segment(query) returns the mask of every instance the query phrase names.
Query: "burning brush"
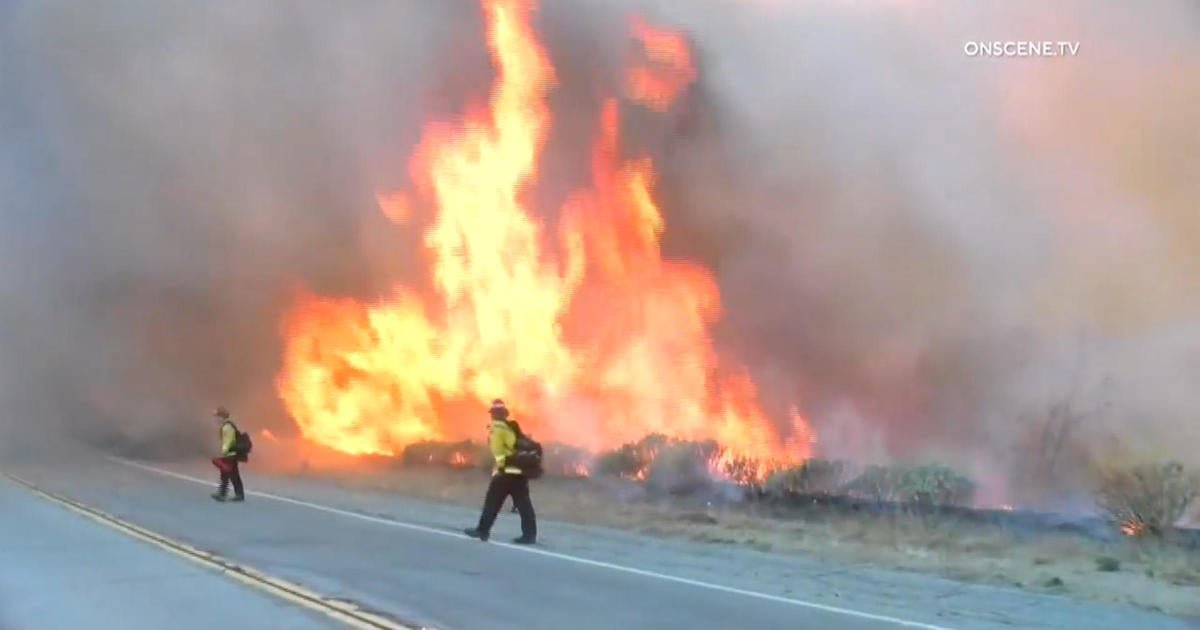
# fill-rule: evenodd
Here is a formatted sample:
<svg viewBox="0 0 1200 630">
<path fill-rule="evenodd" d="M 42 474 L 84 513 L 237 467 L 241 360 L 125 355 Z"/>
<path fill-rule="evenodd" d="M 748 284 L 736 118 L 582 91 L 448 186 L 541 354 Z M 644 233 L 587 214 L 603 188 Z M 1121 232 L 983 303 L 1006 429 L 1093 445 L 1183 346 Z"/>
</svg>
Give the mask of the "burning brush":
<svg viewBox="0 0 1200 630">
<path fill-rule="evenodd" d="M 1161 536 L 1172 530 L 1200 495 L 1200 473 L 1189 471 L 1176 461 L 1160 464 L 1143 464 L 1105 469 L 1099 472 L 1100 483 L 1096 491 L 1097 504 L 1124 535 L 1131 537 Z"/>
<path fill-rule="evenodd" d="M 486 43 L 497 71 L 486 107 L 471 107 L 458 122 L 429 124 L 410 164 L 413 191 L 377 193 L 381 212 L 396 222 L 426 213 L 424 240 L 430 282 L 426 290 L 402 286 L 376 302 L 304 295 L 286 317 L 283 366 L 276 383 L 279 396 L 305 438 L 349 454 L 403 455 L 414 464 L 482 465 L 477 447 L 462 442 L 460 450 L 438 451 L 426 442 L 478 435 L 472 411 L 502 392 L 528 413 L 521 422 L 548 442 L 574 439 L 573 423 L 547 420 L 576 416 L 581 408 L 593 417 L 587 446 L 611 447 L 653 432 L 699 442 L 715 440 L 728 450 L 710 452 L 703 463 L 739 477 L 763 477 L 763 469 L 749 461 L 803 462 L 813 443 L 806 422 L 797 412 L 786 423 L 767 417 L 746 367 L 716 351 L 710 330 L 720 316 L 721 296 L 715 278 L 702 265 L 663 258 L 659 243 L 666 225 L 656 197 L 656 165 L 649 155 L 623 155 L 622 113 L 633 106 L 659 113 L 672 109 L 698 75 L 687 38 L 680 32 L 631 19 L 632 43 L 638 46 L 624 91 L 602 97 L 593 144 L 577 148 L 581 158 L 591 157 L 591 181 L 575 191 L 559 209 L 534 207 L 529 191 L 538 184 L 542 152 L 554 125 L 551 96 L 557 73 L 533 26 L 534 3 L 527 0 L 481 0 Z M 634 452 L 628 475 L 645 480 L 651 455 Z M 569 470 L 583 472 L 584 463 L 570 458 Z M 542 219 L 558 210 L 554 231 Z"/>
<path fill-rule="evenodd" d="M 1124 535 L 1130 537 L 1140 537 L 1146 534 L 1148 529 L 1144 521 L 1139 517 L 1130 517 L 1121 522 L 1119 528 Z"/>
<path fill-rule="evenodd" d="M 485 445 L 465 440 L 457 442 L 423 441 L 410 445 L 403 450 L 400 461 L 404 466 L 415 467 L 446 467 L 458 469 L 483 468 L 491 468 L 492 458 L 489 448 Z"/>
</svg>

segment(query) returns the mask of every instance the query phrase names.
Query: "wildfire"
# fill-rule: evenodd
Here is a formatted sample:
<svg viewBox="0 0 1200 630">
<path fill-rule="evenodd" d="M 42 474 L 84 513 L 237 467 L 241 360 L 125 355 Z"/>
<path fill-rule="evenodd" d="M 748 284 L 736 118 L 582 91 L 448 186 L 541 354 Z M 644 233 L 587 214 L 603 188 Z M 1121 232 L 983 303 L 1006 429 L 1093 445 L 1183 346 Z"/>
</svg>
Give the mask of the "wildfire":
<svg viewBox="0 0 1200 630">
<path fill-rule="evenodd" d="M 585 464 L 579 463 L 581 464 L 576 464 L 567 472 L 565 476 L 572 477 L 580 477 L 582 478 L 591 476 L 591 472 Z"/>
<path fill-rule="evenodd" d="M 412 211 L 408 198 L 403 192 L 396 191 L 389 193 L 381 193 L 376 195 L 376 201 L 378 206 L 383 214 L 392 221 L 397 224 L 404 224 L 410 218 Z"/>
<path fill-rule="evenodd" d="M 263 428 L 260 432 L 260 435 L 264 438 L 272 442 L 278 443 L 279 441 L 277 437 L 268 429 Z"/>
<path fill-rule="evenodd" d="M 699 265 L 662 259 L 659 243 L 665 222 L 654 198 L 655 170 L 650 158 L 623 158 L 620 152 L 620 103 L 614 98 L 604 102 L 592 162 L 592 185 L 571 196 L 560 212 L 556 233 L 547 231 L 524 194 L 537 180 L 539 158 L 553 122 L 546 100 L 556 74 L 530 25 L 532 2 L 517 0 L 483 0 L 488 45 L 497 71 L 488 108 L 471 112 L 457 124 L 430 123 L 409 167 L 415 190 L 378 194 L 380 211 L 399 224 L 427 207 L 435 217 L 424 238 L 434 287 L 428 296 L 402 286 L 373 304 L 303 294 L 284 323 L 285 356 L 277 384 L 279 395 L 306 438 L 352 454 L 394 454 L 417 441 L 472 437 L 481 432 L 479 410 L 488 400 L 502 395 L 517 412 L 522 426 L 541 437 L 594 450 L 633 441 L 653 432 L 688 440 L 716 440 L 733 456 L 769 462 L 795 462 L 807 458 L 813 438 L 799 414 L 781 431 L 760 408 L 756 386 L 742 367 L 718 358 L 708 331 L 720 316 L 720 293 L 711 275 Z M 654 90 L 635 91 L 634 99 L 650 106 L 666 106 L 694 76 L 685 40 L 677 34 L 652 29 L 639 21 L 634 25 L 652 60 L 689 71 L 666 100 L 646 97 Z"/>
<path fill-rule="evenodd" d="M 639 17 L 632 19 L 633 34 L 641 45 L 643 62 L 632 67 L 627 75 L 627 88 L 629 97 L 656 111 L 667 111 L 686 87 L 696 80 L 697 74 L 693 64 L 691 51 L 684 32 L 651 26 Z"/>
<path fill-rule="evenodd" d="M 741 483 L 759 482 L 766 479 L 769 475 L 780 467 L 780 463 L 776 461 L 752 458 L 739 455 L 736 451 L 726 448 L 721 448 L 708 462 L 709 474 L 717 478 L 722 478 Z"/>
<path fill-rule="evenodd" d="M 1139 518 L 1129 518 L 1120 523 L 1120 529 L 1123 534 L 1130 537 L 1134 537 L 1141 536 L 1145 531 L 1145 525 Z"/>
</svg>

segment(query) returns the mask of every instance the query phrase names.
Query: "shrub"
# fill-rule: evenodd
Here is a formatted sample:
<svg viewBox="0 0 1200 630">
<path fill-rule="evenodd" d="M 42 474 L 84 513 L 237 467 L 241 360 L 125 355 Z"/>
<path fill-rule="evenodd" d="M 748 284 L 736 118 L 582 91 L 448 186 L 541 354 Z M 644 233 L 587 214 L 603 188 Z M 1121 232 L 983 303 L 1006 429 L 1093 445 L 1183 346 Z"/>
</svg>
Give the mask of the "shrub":
<svg viewBox="0 0 1200 630">
<path fill-rule="evenodd" d="M 965 475 L 945 466 L 931 465 L 908 469 L 902 477 L 902 485 L 903 501 L 913 503 L 943 505 L 960 505 L 969 504 L 973 499 L 977 485 Z"/>
<path fill-rule="evenodd" d="M 827 495 L 836 493 L 843 482 L 846 471 L 846 463 L 834 460 L 811 459 L 800 465 L 778 470 L 770 474 L 764 483 L 764 490 L 768 495 L 777 496 L 790 494 L 813 495 Z"/>
<path fill-rule="evenodd" d="M 733 455 L 725 451 L 714 441 L 699 442 L 667 437 L 661 434 L 651 434 L 636 442 L 627 443 L 616 449 L 601 453 L 593 459 L 591 473 L 602 476 L 615 476 L 647 482 L 649 491 L 680 492 L 700 484 L 711 485 L 714 476 L 742 487 L 758 486 L 773 469 L 769 463 L 755 458 Z M 650 483 L 653 472 L 654 480 Z"/>
<path fill-rule="evenodd" d="M 923 465 L 914 467 L 894 466 L 871 466 L 844 487 L 845 493 L 879 501 L 888 501 L 920 505 L 961 505 L 971 503 L 976 487 L 975 483 L 966 476 L 946 466 L 940 465 Z"/>
<path fill-rule="evenodd" d="M 651 461 L 645 477 L 647 491 L 653 494 L 689 494 L 709 488 L 713 483 L 709 463 L 719 450 L 716 442 L 694 442 L 678 440 L 671 440 L 658 450 Z"/>
<path fill-rule="evenodd" d="M 710 467 L 710 471 L 725 480 L 743 488 L 752 490 L 760 495 L 764 489 L 764 484 L 769 477 L 782 469 L 782 465 L 770 461 L 744 456 L 722 454 Z"/>
<path fill-rule="evenodd" d="M 618 477 L 634 477 L 639 469 L 639 464 L 632 451 L 622 448 L 600 453 L 593 462 L 592 472 L 598 475 Z"/>
<path fill-rule="evenodd" d="M 651 434 L 638 441 L 625 444 L 615 450 L 602 453 L 595 459 L 593 469 L 596 474 L 629 478 L 642 480 L 646 477 L 650 465 L 659 451 L 672 440 L 661 434 Z"/>
<path fill-rule="evenodd" d="M 1187 470 L 1176 461 L 1158 464 L 1141 464 L 1123 467 L 1113 467 L 1099 470 L 1095 497 L 1098 505 L 1108 519 L 1121 528 L 1124 533 L 1133 536 L 1159 536 L 1171 530 L 1200 493 L 1200 474 Z"/>
<path fill-rule="evenodd" d="M 442 467 L 462 469 L 473 468 L 491 470 L 495 462 L 488 445 L 467 440 L 458 442 L 425 441 L 412 444 L 405 448 L 401 455 L 401 465 L 412 467 Z M 557 443 L 543 444 L 545 463 L 544 468 L 547 476 L 588 476 L 592 456 L 587 451 L 573 446 Z"/>
<path fill-rule="evenodd" d="M 593 457 L 588 451 L 577 447 L 559 443 L 544 444 L 544 471 L 547 476 L 578 477 L 585 477 L 590 475 Z"/>
<path fill-rule="evenodd" d="M 489 447 L 467 440 L 457 442 L 425 441 L 412 444 L 406 447 L 401 455 L 402 465 L 415 467 L 426 466 L 461 468 L 489 468 L 493 462 Z"/>
<path fill-rule="evenodd" d="M 846 494 L 877 501 L 886 501 L 897 500 L 898 475 L 899 469 L 887 466 L 871 465 L 842 488 Z"/>
</svg>

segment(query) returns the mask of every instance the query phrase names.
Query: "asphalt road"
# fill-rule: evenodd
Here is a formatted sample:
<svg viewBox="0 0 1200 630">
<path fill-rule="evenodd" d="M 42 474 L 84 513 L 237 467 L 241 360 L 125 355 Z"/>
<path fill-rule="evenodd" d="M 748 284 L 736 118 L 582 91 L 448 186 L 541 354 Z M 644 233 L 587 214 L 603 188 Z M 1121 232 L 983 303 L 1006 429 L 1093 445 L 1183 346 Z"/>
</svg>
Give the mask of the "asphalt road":
<svg viewBox="0 0 1200 630">
<path fill-rule="evenodd" d="M 28 490 L 0 477 L 0 627 L 4 630 L 93 629 L 131 630 L 161 628 L 206 630 L 243 627 L 252 620 L 271 619 L 270 628 L 329 628 L 338 627 L 312 611 L 296 607 L 135 539 L 95 523 L 82 516 L 36 496 Z"/>
<path fill-rule="evenodd" d="M 447 629 L 610 628 L 843 628 L 847 629 L 1044 627 L 1189 628 L 1184 622 L 1135 610 L 1092 606 L 1032 594 L 966 586 L 924 577 L 822 569 L 837 588 L 818 589 L 804 574 L 811 572 L 802 559 L 709 555 L 705 560 L 682 546 L 546 523 L 541 527 L 546 544 L 533 549 L 469 540 L 457 532 L 472 516 L 466 512 L 440 511 L 380 497 L 333 497 L 336 490 L 301 482 L 272 482 L 247 474 L 251 495 L 246 504 L 219 504 L 206 497 L 211 489 L 188 479 L 206 469 L 174 467 L 176 477 L 107 460 L 24 469 L 23 476 L 39 485 L 158 532 L 331 596 L 349 600 L 406 622 Z M 495 539 L 515 532 L 514 518 L 498 526 Z"/>
</svg>

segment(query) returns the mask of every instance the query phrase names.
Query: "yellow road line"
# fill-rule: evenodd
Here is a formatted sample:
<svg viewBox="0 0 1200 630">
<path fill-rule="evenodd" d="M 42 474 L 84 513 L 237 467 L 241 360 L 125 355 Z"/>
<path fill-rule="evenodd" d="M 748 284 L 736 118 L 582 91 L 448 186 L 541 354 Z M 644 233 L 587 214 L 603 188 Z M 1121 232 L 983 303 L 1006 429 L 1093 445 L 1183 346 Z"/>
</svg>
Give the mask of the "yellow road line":
<svg viewBox="0 0 1200 630">
<path fill-rule="evenodd" d="M 328 616 L 354 629 L 381 630 L 419 630 L 414 627 L 401 624 L 379 615 L 366 611 L 351 603 L 326 597 L 301 586 L 272 576 L 141 527 L 97 509 L 41 488 L 30 482 L 4 472 L 4 477 L 43 498 L 89 519 L 137 539 L 144 541 L 190 561 L 216 570 L 251 587 L 271 594 L 292 603 Z"/>
</svg>

